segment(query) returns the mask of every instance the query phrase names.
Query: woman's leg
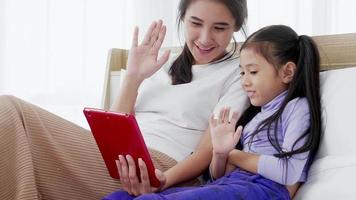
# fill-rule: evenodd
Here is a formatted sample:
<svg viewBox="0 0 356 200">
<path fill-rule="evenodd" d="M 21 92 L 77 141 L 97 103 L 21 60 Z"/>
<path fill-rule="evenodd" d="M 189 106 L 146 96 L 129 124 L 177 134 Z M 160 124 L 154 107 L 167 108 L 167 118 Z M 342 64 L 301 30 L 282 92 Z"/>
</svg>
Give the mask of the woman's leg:
<svg viewBox="0 0 356 200">
<path fill-rule="evenodd" d="M 90 132 L 72 123 L 33 105 L 11 96 L 0 96 L 0 157 L 1 161 L 0 170 L 0 199 L 99 199 L 109 192 L 118 189 L 120 186 L 119 182 L 112 179 L 108 174 L 96 144 Z"/>
<path fill-rule="evenodd" d="M 120 184 L 117 180 L 113 180 L 109 175 L 106 168 L 91 132 L 40 108 L 12 96 L 0 96 L 0 199 L 74 199 L 78 200 L 83 199 L 99 199 L 111 192 L 120 188 Z M 164 171 L 176 164 L 176 161 L 162 153 L 150 149 L 150 153 L 155 167 Z"/>
</svg>

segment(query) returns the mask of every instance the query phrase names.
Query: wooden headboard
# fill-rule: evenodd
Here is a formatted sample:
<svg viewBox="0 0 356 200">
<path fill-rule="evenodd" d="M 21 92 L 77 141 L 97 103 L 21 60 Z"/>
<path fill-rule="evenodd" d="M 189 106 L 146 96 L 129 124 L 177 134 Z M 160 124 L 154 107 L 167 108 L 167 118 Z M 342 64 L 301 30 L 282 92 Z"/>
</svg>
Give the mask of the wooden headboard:
<svg viewBox="0 0 356 200">
<path fill-rule="evenodd" d="M 356 66 L 356 33 L 351 33 L 349 34 L 326 35 L 320 36 L 314 36 L 313 38 L 318 46 L 321 58 L 321 71 L 344 68 L 348 67 L 352 67 Z M 103 93 L 103 99 L 102 103 L 104 109 L 108 109 L 110 102 L 109 98 L 110 96 L 110 77 L 113 71 L 119 71 L 125 68 L 128 55 L 128 49 L 120 49 L 114 48 L 109 50 L 106 69 L 104 86 Z M 171 48 L 167 48 L 174 52 L 178 52 L 182 49 L 179 47 L 175 47 Z"/>
</svg>

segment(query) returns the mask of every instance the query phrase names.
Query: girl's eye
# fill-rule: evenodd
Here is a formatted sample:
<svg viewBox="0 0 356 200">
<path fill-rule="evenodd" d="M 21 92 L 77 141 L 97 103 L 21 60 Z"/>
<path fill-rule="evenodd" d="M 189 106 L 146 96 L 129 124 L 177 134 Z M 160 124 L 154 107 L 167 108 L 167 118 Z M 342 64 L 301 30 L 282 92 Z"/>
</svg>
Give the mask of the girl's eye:
<svg viewBox="0 0 356 200">
<path fill-rule="evenodd" d="M 257 74 L 258 71 L 250 71 L 250 74 Z"/>
<path fill-rule="evenodd" d="M 245 72 L 240 72 L 240 76 L 241 76 L 245 75 Z"/>
</svg>

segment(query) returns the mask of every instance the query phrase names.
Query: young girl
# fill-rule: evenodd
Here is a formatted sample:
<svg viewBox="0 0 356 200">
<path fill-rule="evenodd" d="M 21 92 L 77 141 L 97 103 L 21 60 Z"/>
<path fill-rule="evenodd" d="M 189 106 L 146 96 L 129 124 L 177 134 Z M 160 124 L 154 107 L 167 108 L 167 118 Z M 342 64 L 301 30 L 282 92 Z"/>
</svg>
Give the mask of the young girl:
<svg viewBox="0 0 356 200">
<path fill-rule="evenodd" d="M 309 36 L 298 36 L 291 28 L 281 25 L 265 27 L 251 35 L 241 47 L 241 69 L 242 85 L 248 96 L 252 105 L 241 117 L 235 130 L 235 125 L 239 116 L 235 111 L 230 120 L 229 116 L 230 112 L 229 108 L 222 109 L 218 118 L 211 117 L 210 122 L 211 134 L 213 146 L 213 157 L 210 167 L 211 175 L 215 180 L 208 184 L 200 187 L 176 188 L 169 189 L 158 194 L 151 194 L 143 195 L 137 198 L 141 200 L 148 199 L 180 199 L 184 200 L 203 199 L 249 199 L 253 200 L 260 199 L 291 199 L 295 193 L 300 184 L 306 181 L 308 169 L 319 145 L 321 122 L 319 79 L 319 54 L 316 46 Z M 121 192 L 118 199 L 133 199 L 129 194 Z M 235 149 L 238 140 L 243 149 Z"/>
<path fill-rule="evenodd" d="M 137 44 L 138 30 L 136 29 L 134 42 L 130 52 L 127 66 L 126 79 L 121 89 L 121 94 L 114 107 L 115 111 L 128 112 L 135 114 L 156 168 L 161 170 L 161 189 L 193 179 L 201 174 L 209 165 L 211 158 L 211 146 L 209 128 L 209 117 L 213 111 L 229 104 L 233 110 L 242 112 L 249 104 L 241 86 L 238 65 L 239 61 L 234 54 L 234 49 L 227 48 L 233 39 L 233 34 L 241 29 L 247 16 L 246 0 L 230 0 L 226 1 L 214 0 L 180 0 L 178 20 L 185 32 L 185 42 L 183 52 L 168 59 L 168 53 L 163 54 L 163 58 L 157 56 L 165 35 L 165 27 L 161 21 L 153 23 L 142 43 Z M 111 192 L 122 188 L 135 195 L 155 191 L 159 189 L 151 187 L 147 178 L 142 178 L 138 181 L 133 160 L 127 155 L 127 164 L 125 158 L 120 156 L 123 168 L 119 167 L 121 180 L 112 179 L 109 175 L 97 146 L 90 132 L 53 114 L 12 96 L 0 96 L 0 199 L 99 199 Z"/>
</svg>

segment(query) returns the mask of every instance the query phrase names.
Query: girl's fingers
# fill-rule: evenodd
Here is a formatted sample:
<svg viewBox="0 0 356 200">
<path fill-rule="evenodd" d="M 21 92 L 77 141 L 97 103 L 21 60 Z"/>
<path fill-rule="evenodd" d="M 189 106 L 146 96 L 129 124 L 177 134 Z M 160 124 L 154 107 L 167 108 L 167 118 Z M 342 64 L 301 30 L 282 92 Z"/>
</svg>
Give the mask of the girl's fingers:
<svg viewBox="0 0 356 200">
<path fill-rule="evenodd" d="M 233 112 L 230 122 L 233 126 L 235 126 L 239 118 L 240 117 L 238 112 Z"/>
<path fill-rule="evenodd" d="M 224 119 L 225 108 L 222 108 L 220 111 L 218 121 L 219 124 L 225 122 L 223 121 Z"/>
<path fill-rule="evenodd" d="M 158 22 L 153 21 L 155 22 L 152 22 L 149 28 L 146 33 L 142 42 L 143 45 L 145 45 L 149 44 L 150 41 L 153 33 L 156 27 L 157 23 Z"/>
<path fill-rule="evenodd" d="M 211 128 L 215 127 L 216 125 L 216 120 L 214 116 L 214 114 L 212 114 L 209 119 L 209 123 Z M 212 131 L 211 132 L 212 134 Z"/>
<path fill-rule="evenodd" d="M 138 45 L 138 38 L 139 30 L 137 26 L 135 26 L 133 35 L 132 44 L 132 48 L 135 47 L 139 46 Z"/>
<path fill-rule="evenodd" d="M 233 139 L 235 143 L 235 146 L 240 139 L 243 127 L 242 126 L 238 126 L 238 127 L 235 132 L 233 136 Z"/>
<path fill-rule="evenodd" d="M 230 114 L 230 107 L 226 107 L 225 109 L 223 121 L 226 123 L 230 122 L 230 116 L 229 118 Z"/>
</svg>

